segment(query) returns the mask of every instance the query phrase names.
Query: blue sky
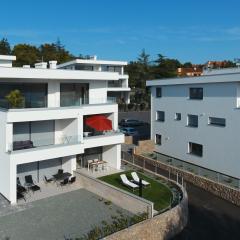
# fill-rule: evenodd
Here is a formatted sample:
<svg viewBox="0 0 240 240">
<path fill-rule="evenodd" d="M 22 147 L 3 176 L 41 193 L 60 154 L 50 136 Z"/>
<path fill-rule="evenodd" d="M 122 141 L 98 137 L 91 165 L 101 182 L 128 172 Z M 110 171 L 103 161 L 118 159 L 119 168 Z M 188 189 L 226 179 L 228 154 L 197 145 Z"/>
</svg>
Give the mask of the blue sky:
<svg viewBox="0 0 240 240">
<path fill-rule="evenodd" d="M 154 58 L 159 53 L 172 58 L 177 58 L 181 61 L 191 61 L 195 63 L 201 63 L 210 60 L 233 59 L 240 56 L 240 17 L 239 13 L 240 5 L 240 0 L 203 0 L 199 1 L 189 0 L 123 0 L 119 1 L 109 0 L 94 0 L 90 1 L 76 0 L 43 0 L 39 1 L 21 0 L 9 0 L 1 2 L 0 38 L 7 37 L 12 46 L 17 43 L 28 43 L 38 45 L 45 42 L 55 42 L 58 37 L 65 46 L 74 54 L 95 54 L 102 59 L 135 60 L 143 47 Z"/>
</svg>

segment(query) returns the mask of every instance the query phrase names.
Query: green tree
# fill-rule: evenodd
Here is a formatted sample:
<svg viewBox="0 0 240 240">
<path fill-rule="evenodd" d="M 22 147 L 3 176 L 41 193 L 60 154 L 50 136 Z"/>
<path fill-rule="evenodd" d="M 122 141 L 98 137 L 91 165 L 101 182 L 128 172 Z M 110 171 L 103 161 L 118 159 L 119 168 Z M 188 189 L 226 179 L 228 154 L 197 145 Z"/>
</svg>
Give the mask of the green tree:
<svg viewBox="0 0 240 240">
<path fill-rule="evenodd" d="M 43 60 L 47 62 L 51 60 L 55 60 L 58 61 L 59 64 L 74 59 L 74 56 L 68 52 L 65 48 L 61 43 L 59 39 L 55 42 L 57 43 L 50 43 L 52 44 L 47 43 L 40 45 L 39 50 L 41 57 L 42 55 Z"/>
<path fill-rule="evenodd" d="M 32 45 L 26 44 L 18 44 L 14 46 L 13 51 L 12 50 L 13 55 L 16 55 L 16 61 L 14 62 L 14 66 L 21 67 L 24 65 L 31 65 L 33 66 L 40 58 L 40 54 L 38 48 Z"/>
<path fill-rule="evenodd" d="M 2 38 L 2 40 L 0 42 L 0 54 L 5 55 L 10 55 L 11 53 L 11 48 L 9 43 L 7 39 L 8 38 Z"/>
<path fill-rule="evenodd" d="M 7 95 L 5 97 L 9 104 L 11 108 L 19 108 L 23 107 L 24 103 L 24 97 L 20 91 L 20 90 L 15 89 L 17 90 L 13 90 Z"/>
<path fill-rule="evenodd" d="M 130 62 L 128 66 L 126 67 L 126 71 L 129 75 L 129 79 L 130 87 L 134 88 L 138 88 L 142 89 L 145 88 L 146 84 L 146 80 L 150 79 L 152 77 L 150 61 L 150 55 L 145 52 L 145 49 L 143 49 L 141 53 L 139 55 L 137 59 L 137 61 Z"/>
<path fill-rule="evenodd" d="M 184 68 L 189 68 L 193 67 L 193 66 L 191 62 L 185 62 L 183 65 Z"/>
<path fill-rule="evenodd" d="M 177 76 L 177 68 L 181 67 L 183 65 L 176 59 L 171 59 L 166 57 L 161 54 L 158 54 L 158 58 L 155 60 L 155 64 L 156 64 L 153 68 L 154 74 L 154 78 L 168 78 Z"/>
</svg>

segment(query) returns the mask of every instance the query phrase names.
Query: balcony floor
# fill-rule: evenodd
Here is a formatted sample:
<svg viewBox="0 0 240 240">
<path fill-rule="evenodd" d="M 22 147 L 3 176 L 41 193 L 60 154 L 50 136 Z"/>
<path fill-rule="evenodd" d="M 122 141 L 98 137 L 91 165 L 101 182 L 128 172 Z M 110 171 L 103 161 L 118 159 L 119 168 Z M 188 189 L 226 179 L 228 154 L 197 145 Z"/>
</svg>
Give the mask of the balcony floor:
<svg viewBox="0 0 240 240">
<path fill-rule="evenodd" d="M 34 192 L 29 191 L 29 192 L 25 194 L 25 201 L 24 199 L 18 200 L 18 204 L 22 204 L 27 203 L 54 196 L 69 192 L 77 190 L 83 188 L 80 181 L 79 180 L 76 175 L 76 182 L 72 183 L 74 184 L 69 184 L 66 186 L 61 186 L 60 187 L 59 182 L 43 183 L 37 185 L 41 188 L 41 191 L 37 191 L 33 193 Z"/>
</svg>

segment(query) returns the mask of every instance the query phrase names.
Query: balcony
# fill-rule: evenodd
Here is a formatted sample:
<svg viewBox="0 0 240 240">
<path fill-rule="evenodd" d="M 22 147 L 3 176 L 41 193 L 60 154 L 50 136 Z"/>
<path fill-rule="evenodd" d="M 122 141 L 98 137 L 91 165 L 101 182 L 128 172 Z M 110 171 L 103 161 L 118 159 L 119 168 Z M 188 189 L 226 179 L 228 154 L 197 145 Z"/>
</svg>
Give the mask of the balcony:
<svg viewBox="0 0 240 240">
<path fill-rule="evenodd" d="M 39 161 L 58 158 L 64 157 L 72 155 L 82 154 L 84 151 L 83 144 L 81 140 L 81 136 L 75 136 L 64 136 L 60 138 L 55 138 L 54 142 L 52 142 L 52 139 L 45 139 L 41 138 L 33 140 L 20 141 L 16 141 L 9 144 L 9 150 L 8 152 L 10 156 L 10 160 L 15 162 L 17 164 L 21 164 Z"/>
<path fill-rule="evenodd" d="M 122 88 L 123 86 L 123 85 L 122 81 L 108 81 L 108 86 L 109 88 L 113 88 L 117 87 L 118 88 Z"/>
<path fill-rule="evenodd" d="M 50 148 L 57 147 L 65 145 L 69 145 L 80 144 L 81 142 L 81 136 L 77 135 L 73 136 L 66 136 L 51 138 L 34 138 L 34 140 L 22 140 L 14 141 L 13 143 L 9 143 L 9 148 L 8 146 L 9 152 L 12 152 L 24 150 L 34 150 L 38 148 L 42 148 L 41 149 L 45 148 Z"/>
<path fill-rule="evenodd" d="M 109 132 L 104 132 L 96 134 L 93 134 L 88 132 L 84 132 L 83 142 L 84 148 L 90 148 L 94 147 L 111 145 L 124 143 L 124 134 L 123 134 L 119 131 L 107 131 Z"/>
</svg>

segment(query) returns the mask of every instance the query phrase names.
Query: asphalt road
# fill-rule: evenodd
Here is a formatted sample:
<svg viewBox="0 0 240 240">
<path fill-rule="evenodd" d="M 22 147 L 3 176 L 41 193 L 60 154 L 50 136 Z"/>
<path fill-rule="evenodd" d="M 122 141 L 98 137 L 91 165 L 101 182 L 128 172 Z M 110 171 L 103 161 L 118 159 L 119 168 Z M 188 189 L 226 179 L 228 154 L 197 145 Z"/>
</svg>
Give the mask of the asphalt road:
<svg viewBox="0 0 240 240">
<path fill-rule="evenodd" d="M 209 192 L 202 189 L 186 181 L 186 187 L 188 195 L 189 201 L 189 218 L 188 223 L 184 230 L 180 234 L 173 239 L 175 240 L 226 240 L 240 240 L 240 207 L 237 206 L 214 195 Z M 168 172 L 162 169 L 157 172 L 168 178 Z M 171 175 L 171 179 L 175 179 L 176 181 L 176 176 Z"/>
<path fill-rule="evenodd" d="M 173 239 L 176 240 L 215 240 L 223 240 L 240 239 L 240 208 L 224 200 L 219 198 L 212 194 L 189 183 L 187 185 L 187 190 L 189 198 L 189 219 L 187 227 L 177 236 Z"/>
<path fill-rule="evenodd" d="M 137 142 L 137 140 L 143 140 L 150 139 L 150 113 L 149 111 L 145 111 L 143 112 L 119 112 L 119 122 L 124 118 L 136 119 L 144 122 L 145 124 L 142 126 L 138 126 L 134 127 L 138 132 L 139 133 L 138 138 L 134 139 L 135 142 Z"/>
<path fill-rule="evenodd" d="M 140 120 L 142 121 L 150 124 L 151 119 L 150 115 L 150 111 L 134 111 L 130 112 L 119 112 L 119 122 L 122 120 L 120 119 L 127 118 Z"/>
</svg>

